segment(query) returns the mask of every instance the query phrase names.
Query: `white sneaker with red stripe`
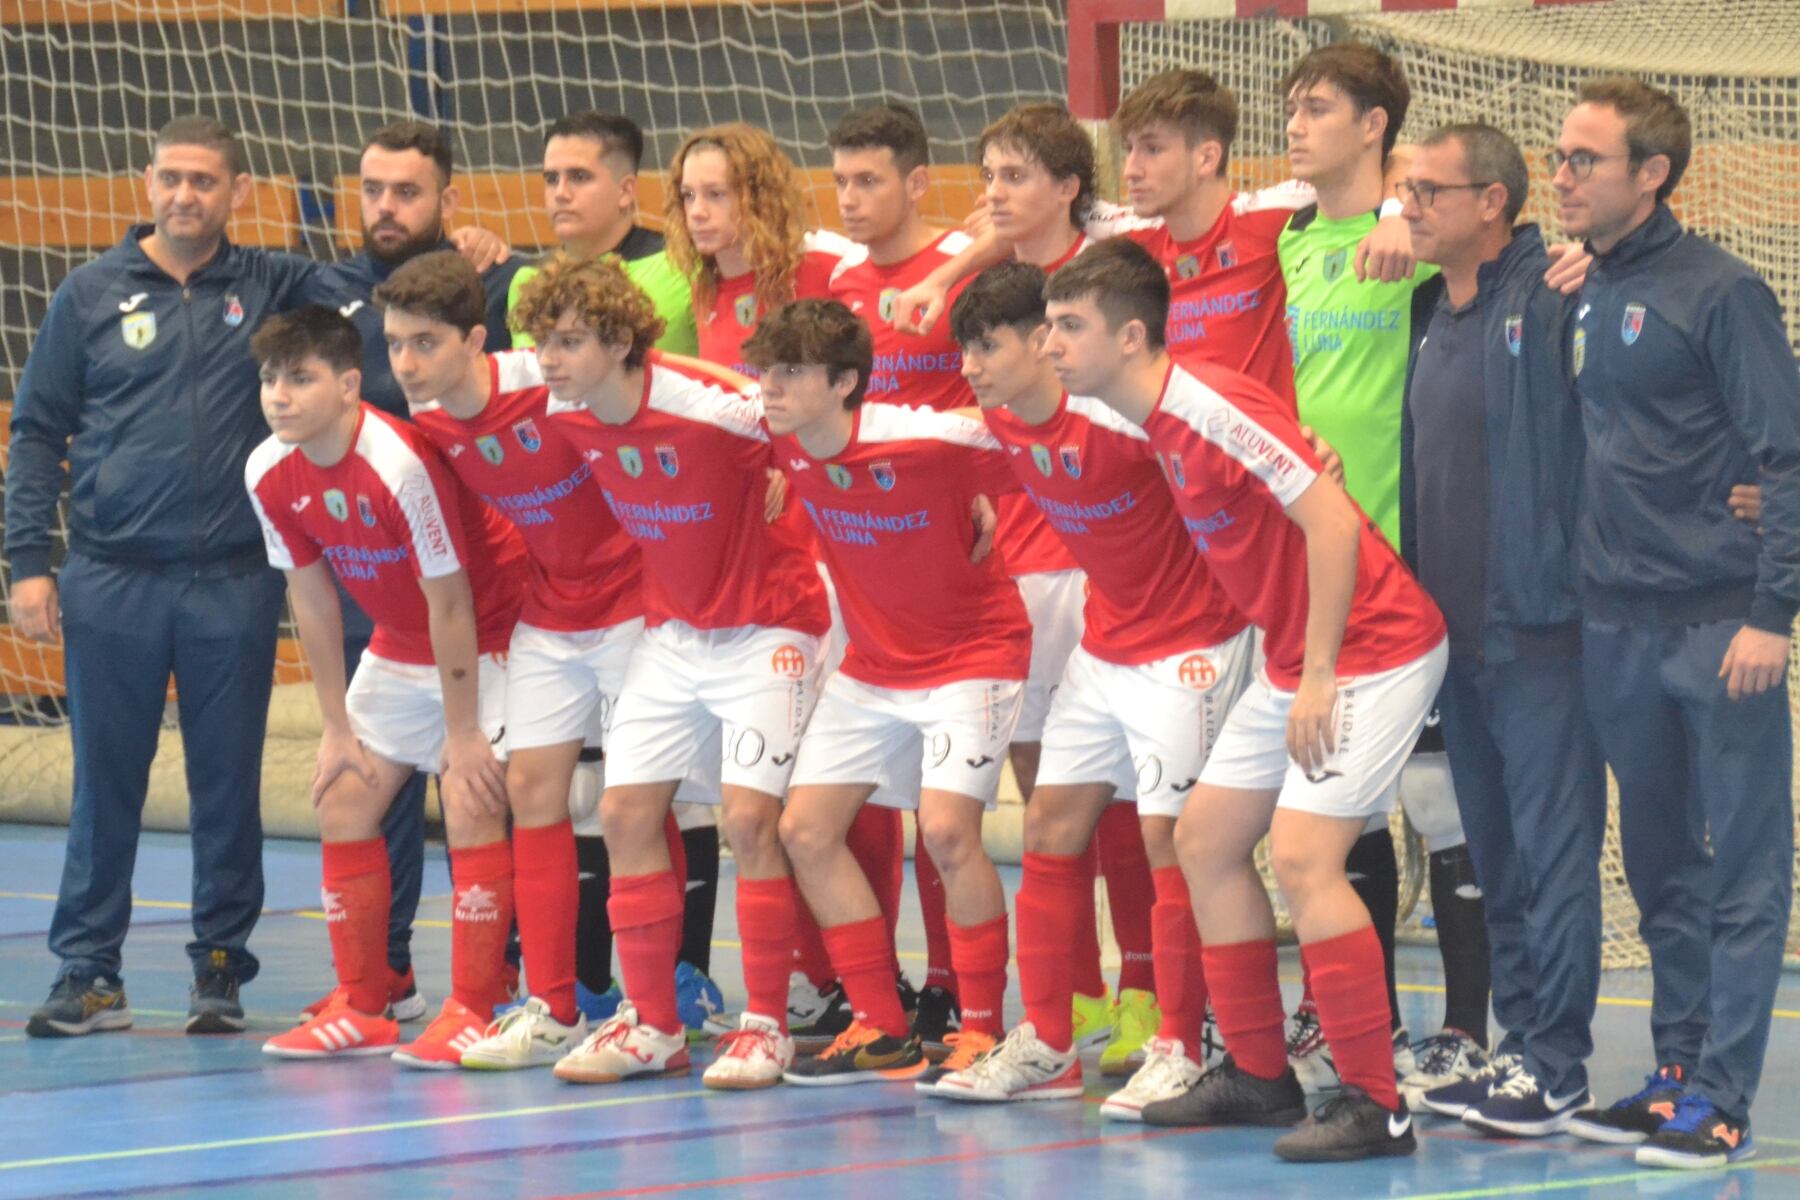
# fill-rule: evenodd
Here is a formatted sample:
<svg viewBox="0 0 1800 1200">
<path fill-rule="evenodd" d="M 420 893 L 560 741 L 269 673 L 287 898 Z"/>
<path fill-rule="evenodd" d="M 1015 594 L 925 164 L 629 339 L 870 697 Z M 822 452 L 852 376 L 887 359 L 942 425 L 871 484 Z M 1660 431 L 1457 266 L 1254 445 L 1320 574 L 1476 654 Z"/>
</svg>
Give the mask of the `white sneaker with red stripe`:
<svg viewBox="0 0 1800 1200">
<path fill-rule="evenodd" d="M 553 1072 L 558 1079 L 578 1083 L 611 1083 L 639 1077 L 655 1078 L 685 1074 L 692 1069 L 684 1029 L 669 1034 L 639 1022 L 636 1007 L 628 1000 L 621 1003 L 615 1015 L 601 1025 L 580 1045 L 563 1057 L 556 1065 Z"/>
<path fill-rule="evenodd" d="M 416 1040 L 393 1050 L 392 1059 L 399 1064 L 417 1069 L 450 1070 L 460 1068 L 463 1054 L 485 1038 L 488 1022 L 453 997 L 448 997 L 439 1013 Z"/>
<path fill-rule="evenodd" d="M 1147 1105 L 1186 1094 L 1198 1081 L 1203 1072 L 1201 1067 L 1188 1057 L 1182 1040 L 1153 1037 L 1145 1045 L 1146 1059 L 1123 1088 L 1113 1093 L 1101 1106 L 1101 1116 L 1113 1120 L 1142 1122 L 1142 1109 Z"/>
<path fill-rule="evenodd" d="M 263 1052 L 272 1056 L 295 1059 L 315 1059 L 333 1057 L 349 1057 L 390 1053 L 398 1042 L 398 1025 L 387 1017 L 361 1013 L 344 1004 L 337 1004 L 329 1007 L 318 1016 L 284 1033 L 268 1039 L 263 1046 Z"/>
<path fill-rule="evenodd" d="M 793 1063 L 795 1052 L 794 1040 L 782 1032 L 777 1020 L 746 1012 L 741 1016 L 739 1028 L 720 1039 L 718 1056 L 702 1076 L 704 1086 L 726 1090 L 751 1090 L 771 1087 L 781 1082 L 784 1073 Z"/>
<path fill-rule="evenodd" d="M 1077 1049 L 1059 1053 L 1039 1038 L 1032 1022 L 1024 1021 L 1014 1028 L 1003 1041 L 966 1067 L 939 1080 L 933 1094 L 942 1098 L 966 1101 L 999 1102 L 1041 1101 L 1079 1098 L 1083 1093 L 1082 1071 Z"/>
</svg>

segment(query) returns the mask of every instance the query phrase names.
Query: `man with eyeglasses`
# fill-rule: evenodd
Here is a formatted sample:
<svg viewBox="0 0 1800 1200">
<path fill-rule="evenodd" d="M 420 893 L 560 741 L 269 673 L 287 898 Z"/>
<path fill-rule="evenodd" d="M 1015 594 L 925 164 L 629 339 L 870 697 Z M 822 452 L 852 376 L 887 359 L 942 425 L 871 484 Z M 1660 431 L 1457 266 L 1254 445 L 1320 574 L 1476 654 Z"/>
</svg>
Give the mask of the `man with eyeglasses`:
<svg viewBox="0 0 1800 1200">
<path fill-rule="evenodd" d="M 1653 960 L 1651 1030 L 1658 1068 L 1641 1091 L 1569 1125 L 1590 1140 L 1637 1145 L 1639 1165 L 1704 1168 L 1750 1155 L 1749 1113 L 1767 1047 L 1789 916 L 1793 868 L 1792 751 L 1785 678 L 1800 589 L 1800 385 L 1779 302 L 1751 267 L 1682 227 L 1666 204 L 1691 157 L 1691 122 L 1673 96 L 1635 80 L 1611 77 L 1587 84 L 1563 125 L 1552 162 L 1564 227 L 1595 254 L 1569 337 L 1570 366 L 1587 434 L 1581 512 L 1576 534 L 1587 702 L 1600 743 L 1619 780 L 1625 868 Z M 1761 479 L 1761 531 L 1733 518 L 1732 484 Z"/>
</svg>

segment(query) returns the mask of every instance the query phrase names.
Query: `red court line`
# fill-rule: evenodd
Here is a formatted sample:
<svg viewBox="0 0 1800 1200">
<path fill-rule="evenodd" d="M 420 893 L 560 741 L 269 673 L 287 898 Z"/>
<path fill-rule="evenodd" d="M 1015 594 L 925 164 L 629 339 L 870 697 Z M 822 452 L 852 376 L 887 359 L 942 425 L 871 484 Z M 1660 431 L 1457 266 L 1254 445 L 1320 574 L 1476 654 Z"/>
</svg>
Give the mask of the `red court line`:
<svg viewBox="0 0 1800 1200">
<path fill-rule="evenodd" d="M 660 1195 L 727 1187 L 735 1188 L 782 1181 L 904 1169 L 1060 1151 L 1109 1144 L 1144 1141 L 1200 1133 L 1207 1130 L 1183 1128 L 1077 1139 L 1005 1149 L 984 1149 L 961 1153 L 814 1168 L 644 1186 L 555 1196 L 549 1200 L 611 1200 L 615 1198 Z"/>
</svg>

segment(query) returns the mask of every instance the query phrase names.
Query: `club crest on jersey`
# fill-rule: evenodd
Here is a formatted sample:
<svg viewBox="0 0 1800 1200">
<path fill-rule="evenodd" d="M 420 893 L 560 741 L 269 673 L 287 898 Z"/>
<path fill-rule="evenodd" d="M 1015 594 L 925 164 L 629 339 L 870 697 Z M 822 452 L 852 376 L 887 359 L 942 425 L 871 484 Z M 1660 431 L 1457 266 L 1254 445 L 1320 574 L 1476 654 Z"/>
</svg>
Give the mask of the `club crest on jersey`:
<svg viewBox="0 0 1800 1200">
<path fill-rule="evenodd" d="M 1577 377 L 1582 373 L 1585 363 L 1586 342 L 1587 338 L 1586 329 L 1578 327 L 1574 331 L 1572 347 L 1573 371 Z"/>
<path fill-rule="evenodd" d="M 852 476 L 846 468 L 838 464 L 826 464 L 826 474 L 831 483 L 841 490 L 848 490 L 852 484 Z"/>
<path fill-rule="evenodd" d="M 125 345 L 135 350 L 144 350 L 153 343 L 157 335 L 157 324 L 154 312 L 145 311 L 128 313 L 121 321 L 120 332 Z"/>
<path fill-rule="evenodd" d="M 482 457 L 492 465 L 499 466 L 504 458 L 504 451 L 497 437 L 489 434 L 475 438 L 475 444 Z"/>
<path fill-rule="evenodd" d="M 804 651 L 792 644 L 784 644 L 775 650 L 771 657 L 771 669 L 776 675 L 791 679 L 799 679 L 804 675 L 806 667 L 806 659 Z"/>
<path fill-rule="evenodd" d="M 376 524 L 377 518 L 371 501 L 366 495 L 359 493 L 356 498 L 358 515 L 364 525 L 373 528 Z"/>
<path fill-rule="evenodd" d="M 349 513 L 349 505 L 346 495 L 342 490 L 334 488 L 323 492 L 323 501 L 326 509 L 331 516 L 340 521 L 348 520 Z"/>
<path fill-rule="evenodd" d="M 657 444 L 654 448 L 655 455 L 660 469 L 668 478 L 674 478 L 678 475 L 679 467 L 679 462 L 676 448 L 669 444 Z"/>
<path fill-rule="evenodd" d="M 1040 444 L 1033 443 L 1030 448 L 1032 460 L 1037 468 L 1043 476 L 1048 477 L 1052 474 L 1052 460 L 1048 448 Z"/>
<path fill-rule="evenodd" d="M 1621 327 L 1621 339 L 1626 346 L 1631 346 L 1638 340 L 1642 332 L 1646 313 L 1645 305 L 1638 303 L 1630 303 L 1625 306 Z"/>
<path fill-rule="evenodd" d="M 511 429 L 521 447 L 528 453 L 536 453 L 541 449 L 542 443 L 541 437 L 532 419 L 527 418 L 514 424 Z"/>
<path fill-rule="evenodd" d="M 1179 666 L 1178 672 L 1181 683 L 1185 686 L 1202 691 L 1210 689 L 1217 680 L 1217 669 L 1210 658 L 1202 654 L 1193 654 L 1184 659 Z"/>
<path fill-rule="evenodd" d="M 897 288 L 886 288 L 880 294 L 878 304 L 878 312 L 881 319 L 885 322 L 893 322 L 895 304 L 902 292 Z"/>
<path fill-rule="evenodd" d="M 621 468 L 630 478 L 639 478 L 643 472 L 643 461 L 639 450 L 632 446 L 620 446 L 617 453 Z"/>
<path fill-rule="evenodd" d="M 1347 260 L 1348 250 L 1341 249 L 1330 254 L 1326 255 L 1322 261 L 1322 269 L 1323 279 L 1327 282 L 1334 282 L 1342 275 Z"/>
<path fill-rule="evenodd" d="M 234 293 L 228 293 L 224 298 L 223 322 L 229 327 L 236 328 L 244 322 L 245 312 L 238 296 Z"/>
<path fill-rule="evenodd" d="M 1180 280 L 1189 280 L 1198 276 L 1200 269 L 1197 257 L 1190 253 L 1180 255 L 1175 261 L 1175 273 Z"/>
<path fill-rule="evenodd" d="M 887 460 L 881 460 L 870 465 L 870 473 L 875 483 L 883 490 L 892 490 L 896 482 L 896 476 L 891 461 Z"/>
<path fill-rule="evenodd" d="M 1520 356 L 1522 348 L 1522 342 L 1523 320 L 1522 315 L 1511 315 L 1506 318 L 1505 325 L 1505 336 L 1507 348 L 1511 356 L 1516 358 Z"/>
<path fill-rule="evenodd" d="M 1227 269 L 1236 266 L 1238 262 L 1238 256 L 1234 245 L 1227 241 L 1220 244 L 1216 249 L 1217 260 L 1221 269 Z"/>
<path fill-rule="evenodd" d="M 1080 457 L 1080 448 L 1078 444 L 1065 444 L 1059 448 L 1059 459 L 1066 474 L 1073 479 L 1080 479 L 1082 472 L 1082 467 Z"/>
<path fill-rule="evenodd" d="M 752 293 L 740 297 L 735 301 L 734 308 L 735 317 L 740 325 L 747 328 L 753 325 L 756 319 L 757 297 Z"/>
</svg>

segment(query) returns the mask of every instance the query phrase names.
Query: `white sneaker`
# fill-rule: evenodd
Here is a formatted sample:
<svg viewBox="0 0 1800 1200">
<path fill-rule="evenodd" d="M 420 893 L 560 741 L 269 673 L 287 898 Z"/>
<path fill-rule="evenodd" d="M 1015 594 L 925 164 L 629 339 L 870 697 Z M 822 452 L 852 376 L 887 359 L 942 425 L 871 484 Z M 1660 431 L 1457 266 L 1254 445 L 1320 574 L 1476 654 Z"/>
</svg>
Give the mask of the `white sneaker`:
<svg viewBox="0 0 1800 1200">
<path fill-rule="evenodd" d="M 588 1032 L 586 1018 L 578 1012 L 576 1020 L 571 1026 L 557 1022 L 544 999 L 531 997 L 518 1007 L 511 1009 L 489 1024 L 483 1037 L 463 1051 L 461 1061 L 463 1068 L 487 1070 L 505 1070 L 554 1065 L 571 1049 L 586 1039 Z"/>
<path fill-rule="evenodd" d="M 610 1083 L 638 1077 L 658 1078 L 688 1073 L 691 1067 L 684 1029 L 670 1035 L 639 1022 L 636 1007 L 628 1000 L 622 1002 L 614 1017 L 602 1023 L 587 1039 L 561 1058 L 554 1067 L 555 1077 L 565 1081 L 579 1083 Z"/>
<path fill-rule="evenodd" d="M 1303 1090 L 1310 1092 L 1328 1091 L 1339 1087 L 1340 1081 L 1315 1009 L 1303 1008 L 1293 1014 L 1287 1038 L 1287 1051 L 1289 1062 Z"/>
<path fill-rule="evenodd" d="M 795 1055 L 794 1039 L 781 1032 L 778 1022 L 746 1011 L 741 1017 L 739 1029 L 721 1037 L 717 1057 L 704 1073 L 702 1081 L 705 1086 L 726 1090 L 751 1090 L 771 1087 L 781 1082 L 783 1074 L 793 1063 Z"/>
<path fill-rule="evenodd" d="M 1181 1041 L 1156 1037 L 1145 1044 L 1145 1063 L 1133 1074 L 1125 1086 L 1108 1097 L 1101 1107 L 1101 1116 L 1113 1120 L 1137 1122 L 1142 1120 L 1142 1110 L 1146 1105 L 1186 1094 L 1204 1073 L 1202 1067 L 1189 1058 Z"/>
<path fill-rule="evenodd" d="M 1079 1051 L 1057 1052 L 1039 1038 L 1033 1024 L 1026 1020 L 1014 1028 L 1004 1040 L 968 1067 L 938 1080 L 933 1095 L 956 1100 L 995 1102 L 1037 1101 L 1078 1098 L 1084 1093 Z"/>
<path fill-rule="evenodd" d="M 790 974 L 787 1018 L 790 1026 L 810 1026 L 817 1022 L 831 1007 L 833 997 L 815 987 L 804 973 L 796 971 Z"/>
<path fill-rule="evenodd" d="M 1397 1074 L 1399 1091 L 1413 1111 L 1423 1108 L 1423 1094 L 1434 1089 L 1471 1080 L 1487 1066 L 1488 1058 L 1484 1048 L 1462 1032 L 1448 1027 L 1438 1034 L 1413 1044 L 1410 1050 L 1416 1062 L 1413 1071 L 1403 1076 Z"/>
<path fill-rule="evenodd" d="M 1396 1079 L 1403 1079 L 1414 1073 L 1417 1067 L 1416 1059 L 1406 1027 L 1402 1026 L 1393 1031 L 1392 1037 Z"/>
</svg>

